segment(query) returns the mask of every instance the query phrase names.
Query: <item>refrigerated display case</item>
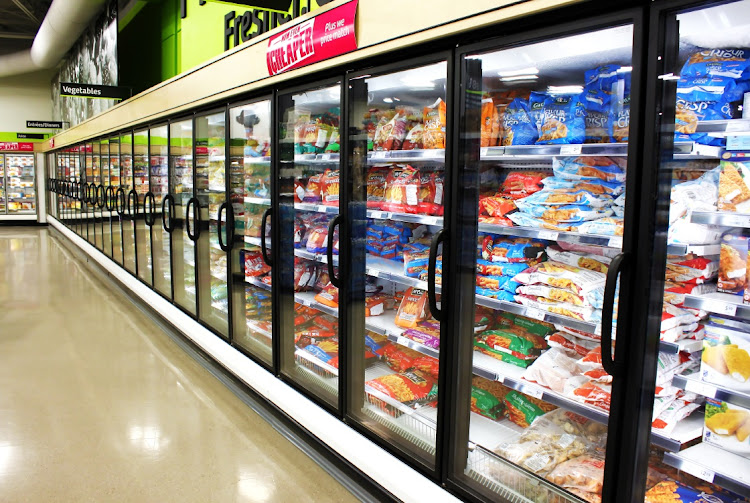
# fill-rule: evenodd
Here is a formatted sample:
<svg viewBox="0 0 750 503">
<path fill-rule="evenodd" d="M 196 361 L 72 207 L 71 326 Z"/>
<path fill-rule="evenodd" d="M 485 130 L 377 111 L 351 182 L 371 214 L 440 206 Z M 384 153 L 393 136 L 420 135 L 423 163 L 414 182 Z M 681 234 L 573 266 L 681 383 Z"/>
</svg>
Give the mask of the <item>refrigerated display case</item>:
<svg viewBox="0 0 750 503">
<path fill-rule="evenodd" d="M 168 157 L 169 153 L 168 136 L 168 126 L 163 125 L 150 128 L 149 142 L 150 188 L 154 198 L 154 210 L 158 216 L 151 227 L 154 288 L 167 298 L 172 298 L 170 251 L 170 235 L 168 231 L 172 215 L 167 211 L 172 207 L 166 206 L 170 203 L 166 198 L 169 193 L 169 180 Z"/>
<path fill-rule="evenodd" d="M 0 213 L 10 215 L 32 214 L 36 212 L 36 175 L 34 159 L 34 155 L 12 154 L 0 155 Z"/>
<path fill-rule="evenodd" d="M 340 144 L 339 127 L 342 99 L 342 87 L 340 81 L 327 84 L 312 85 L 298 91 L 279 95 L 278 100 L 278 209 L 278 215 L 271 215 L 271 228 L 278 226 L 279 249 L 295 251 L 277 255 L 279 303 L 280 371 L 297 385 L 303 387 L 326 406 L 337 409 L 339 405 L 339 347 L 345 343 L 341 337 L 338 265 L 340 207 L 340 157 L 333 154 Z"/>
<path fill-rule="evenodd" d="M 153 200 L 146 195 L 150 192 L 149 177 L 149 130 L 134 131 L 133 142 L 133 180 L 134 188 L 138 201 L 134 214 L 137 272 L 138 277 L 147 284 L 153 285 L 151 246 L 151 226 L 147 224 L 152 216 Z"/>
<path fill-rule="evenodd" d="M 197 314 L 196 278 L 194 232 L 198 221 L 195 206 L 194 191 L 193 153 L 193 126 L 192 119 L 170 122 L 169 131 L 169 161 L 170 177 L 169 192 L 171 209 L 169 213 L 170 217 L 170 226 L 173 287 L 174 301 L 178 306 L 192 314 Z"/>
<path fill-rule="evenodd" d="M 232 275 L 231 280 L 233 343 L 269 367 L 273 364 L 272 340 L 273 336 L 272 301 L 273 297 L 272 264 L 270 257 L 271 238 L 269 223 L 273 186 L 271 175 L 271 137 L 272 131 L 271 100 L 266 99 L 229 108 L 229 193 L 235 238 L 230 257 Z"/>
<path fill-rule="evenodd" d="M 227 225 L 227 207 L 228 207 L 225 154 L 226 138 L 226 110 L 196 116 L 194 125 L 195 149 L 195 209 L 198 221 L 193 231 L 197 248 L 197 259 L 196 268 L 198 292 L 198 317 L 215 330 L 225 339 L 229 339 L 229 308 L 228 281 L 229 269 L 227 253 L 232 234 Z"/>
</svg>

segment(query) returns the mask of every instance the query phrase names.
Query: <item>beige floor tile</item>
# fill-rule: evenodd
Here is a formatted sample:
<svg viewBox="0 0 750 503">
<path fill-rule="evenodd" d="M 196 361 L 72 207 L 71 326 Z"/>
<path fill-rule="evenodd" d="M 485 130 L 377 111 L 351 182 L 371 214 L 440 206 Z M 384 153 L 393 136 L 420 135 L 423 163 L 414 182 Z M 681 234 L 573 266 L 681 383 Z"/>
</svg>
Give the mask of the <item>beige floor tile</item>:
<svg viewBox="0 0 750 503">
<path fill-rule="evenodd" d="M 107 284 L 99 280 L 46 229 L 0 228 L 0 419 L 0 502 L 104 502 L 108 501 L 171 502 L 348 502 L 356 499 L 323 470 L 278 433 L 170 340 L 150 319 Z"/>
</svg>

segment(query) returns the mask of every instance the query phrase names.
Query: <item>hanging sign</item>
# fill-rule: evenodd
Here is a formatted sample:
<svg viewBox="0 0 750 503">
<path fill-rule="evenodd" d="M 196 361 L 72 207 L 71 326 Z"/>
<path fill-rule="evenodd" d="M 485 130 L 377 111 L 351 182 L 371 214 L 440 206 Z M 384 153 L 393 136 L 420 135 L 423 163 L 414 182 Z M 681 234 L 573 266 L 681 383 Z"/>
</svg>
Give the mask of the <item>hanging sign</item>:
<svg viewBox="0 0 750 503">
<path fill-rule="evenodd" d="M 34 148 L 34 144 L 30 142 L 0 142 L 0 151 L 28 151 L 33 152 Z"/>
<path fill-rule="evenodd" d="M 267 67 L 270 75 L 275 75 L 293 69 L 298 68 L 334 57 L 358 49 L 355 34 L 355 17 L 359 0 L 352 0 L 344 4 L 296 25 L 269 39 L 267 50 Z"/>
<path fill-rule="evenodd" d="M 16 136 L 19 139 L 45 139 L 46 135 L 41 133 L 17 133 Z"/>
<path fill-rule="evenodd" d="M 131 88 L 113 86 L 89 84 L 69 83 L 60 83 L 60 95 L 63 96 L 83 98 L 114 99 L 121 100 L 131 98 Z"/>
<path fill-rule="evenodd" d="M 59 121 L 44 121 L 26 120 L 26 128 L 32 128 L 55 129 L 61 129 L 63 126 L 63 122 Z"/>
</svg>

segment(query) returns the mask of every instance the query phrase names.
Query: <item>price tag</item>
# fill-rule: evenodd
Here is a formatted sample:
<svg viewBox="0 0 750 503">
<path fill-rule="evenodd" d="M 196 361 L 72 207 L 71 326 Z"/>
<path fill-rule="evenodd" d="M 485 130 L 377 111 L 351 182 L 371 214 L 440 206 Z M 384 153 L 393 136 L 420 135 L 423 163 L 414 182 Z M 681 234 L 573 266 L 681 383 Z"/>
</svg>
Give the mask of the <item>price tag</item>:
<svg viewBox="0 0 750 503">
<path fill-rule="evenodd" d="M 733 317 L 736 316 L 737 305 L 735 304 L 716 301 L 712 301 L 708 306 L 708 310 L 715 313 L 722 314 Z"/>
<path fill-rule="evenodd" d="M 397 336 L 396 339 L 396 343 L 403 346 L 408 347 L 409 347 L 410 340 L 402 336 Z"/>
<path fill-rule="evenodd" d="M 554 231 L 544 230 L 540 230 L 538 236 L 541 239 L 549 240 L 553 240 L 553 241 L 558 239 L 559 233 Z"/>
<path fill-rule="evenodd" d="M 619 237 L 613 237 L 609 239 L 608 243 L 608 247 L 615 248 L 622 248 L 623 242 L 623 238 L 618 236 Z"/>
<path fill-rule="evenodd" d="M 374 159 L 385 159 L 386 157 L 386 152 L 384 151 L 376 151 L 378 152 L 373 152 L 372 157 Z"/>
<path fill-rule="evenodd" d="M 379 277 L 379 271 L 368 267 L 366 270 L 367 275 L 374 277 Z"/>
<path fill-rule="evenodd" d="M 480 148 L 480 158 L 484 158 L 484 157 L 488 156 L 489 150 L 489 148 L 487 147 L 482 147 L 484 148 Z"/>
<path fill-rule="evenodd" d="M 750 219 L 737 215 L 728 215 L 724 214 L 719 222 L 719 225 L 729 226 L 744 227 L 750 227 Z"/>
<path fill-rule="evenodd" d="M 565 145 L 560 147 L 560 155 L 579 155 L 582 151 L 582 145 Z"/>
<path fill-rule="evenodd" d="M 715 472 L 703 466 L 696 463 L 683 461 L 681 468 L 681 470 L 687 473 L 697 477 L 710 483 L 714 482 Z"/>
<path fill-rule="evenodd" d="M 746 131 L 750 130 L 750 125 L 745 121 L 728 121 L 725 131 L 728 132 L 739 132 Z"/>
<path fill-rule="evenodd" d="M 540 321 L 544 321 L 545 317 L 545 312 L 543 311 L 531 308 L 527 308 L 525 311 L 526 316 Z"/>
<path fill-rule="evenodd" d="M 525 394 L 537 399 L 542 399 L 543 395 L 543 390 L 537 387 L 533 386 L 523 386 L 520 391 Z"/>
<path fill-rule="evenodd" d="M 327 154 L 322 154 L 320 157 L 322 161 L 327 161 L 331 160 L 331 154 L 329 153 L 325 153 Z"/>
<path fill-rule="evenodd" d="M 714 397 L 715 393 L 715 389 L 714 387 L 701 382 L 699 382 L 692 380 L 686 380 L 686 390 L 700 395 L 710 397 Z"/>
</svg>

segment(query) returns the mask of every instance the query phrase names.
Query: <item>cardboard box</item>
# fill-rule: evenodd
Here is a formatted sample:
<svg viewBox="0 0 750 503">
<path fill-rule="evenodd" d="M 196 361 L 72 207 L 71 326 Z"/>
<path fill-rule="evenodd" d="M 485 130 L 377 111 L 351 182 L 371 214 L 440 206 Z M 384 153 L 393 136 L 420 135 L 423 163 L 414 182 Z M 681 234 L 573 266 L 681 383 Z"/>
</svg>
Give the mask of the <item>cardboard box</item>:
<svg viewBox="0 0 750 503">
<path fill-rule="evenodd" d="M 750 335 L 724 326 L 719 326 L 709 323 L 705 328 L 705 337 L 703 341 L 703 351 L 701 357 L 701 380 L 719 385 L 727 389 L 750 393 Z"/>
<path fill-rule="evenodd" d="M 747 266 L 748 244 L 748 237 L 736 234 L 727 234 L 722 237 L 720 256 L 719 272 L 717 286 L 719 292 L 744 295 L 745 288 L 747 283 Z"/>
<path fill-rule="evenodd" d="M 707 398 L 704 423 L 703 441 L 744 457 L 750 458 L 750 410 L 719 400 Z"/>
</svg>

